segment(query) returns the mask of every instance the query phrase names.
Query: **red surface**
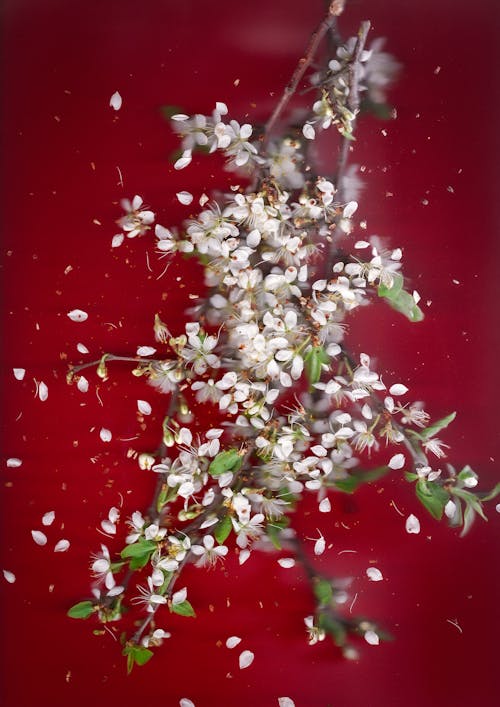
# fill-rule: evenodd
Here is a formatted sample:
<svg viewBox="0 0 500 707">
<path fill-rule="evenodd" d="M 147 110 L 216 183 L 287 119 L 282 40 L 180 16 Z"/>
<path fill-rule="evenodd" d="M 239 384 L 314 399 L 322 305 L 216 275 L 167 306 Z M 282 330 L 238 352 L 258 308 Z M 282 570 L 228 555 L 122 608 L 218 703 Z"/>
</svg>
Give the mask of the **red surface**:
<svg viewBox="0 0 500 707">
<path fill-rule="evenodd" d="M 355 610 L 385 622 L 397 640 L 375 648 L 362 644 L 360 661 L 342 661 L 329 643 L 307 647 L 301 620 L 313 607 L 301 570 L 282 570 L 271 555 L 256 558 L 241 568 L 230 558 L 222 571 L 189 570 L 190 595 L 199 619 L 164 618 L 173 635 L 150 663 L 127 678 L 119 648 L 109 635 L 94 637 L 88 623 L 66 619 L 65 611 L 89 591 L 88 556 L 102 541 L 95 527 L 122 495 L 125 514 L 148 504 L 154 480 L 125 457 L 129 439 L 140 432 L 135 412 L 138 396 L 154 401 L 154 416 L 148 421 L 144 448 L 155 445 L 165 402 L 117 365 L 109 382 L 99 387 L 102 406 L 91 391 L 86 397 L 65 385 L 66 361 L 79 361 L 76 342 L 83 341 L 93 352 L 134 353 L 137 345 L 151 344 L 152 314 L 161 310 L 175 331 L 193 288 L 202 293 L 198 270 L 176 261 L 159 281 L 164 263 L 150 257 L 153 274 L 146 268 L 147 239 L 133 241 L 115 253 L 110 247 L 120 197 L 140 193 L 165 225 L 178 224 L 187 212 L 174 198 L 180 187 L 199 193 L 228 182 L 217 161 L 203 161 L 176 175 L 167 159 L 177 143 L 157 110 L 163 104 L 178 104 L 188 111 L 208 112 L 216 99 L 226 101 L 234 118 L 263 119 L 268 115 L 321 14 L 321 1 L 173 2 L 10 0 L 4 3 L 2 280 L 4 341 L 2 455 L 24 459 L 21 469 L 3 469 L 2 566 L 17 574 L 16 584 L 2 583 L 2 640 L 3 704 L 9 707 L 153 704 L 177 705 L 180 697 L 189 697 L 198 705 L 276 706 L 278 696 L 290 695 L 298 706 L 497 705 L 497 515 L 491 504 L 489 524 L 476 524 L 465 540 L 426 516 L 398 475 L 351 498 L 335 497 L 332 517 L 306 516 L 295 524 L 311 538 L 318 526 L 333 545 L 318 563 L 325 571 L 354 577 Z M 498 145 L 499 100 L 495 90 L 499 17 L 497 0 L 471 4 L 462 0 L 358 0 L 341 21 L 345 35 L 364 17 L 373 20 L 373 36 L 388 36 L 388 48 L 405 66 L 393 98 L 399 120 L 386 124 L 368 120 L 360 126 L 355 160 L 365 165 L 366 190 L 360 206 L 372 233 L 387 235 L 405 250 L 406 271 L 429 305 L 424 323 L 412 326 L 382 309 L 357 316 L 351 332 L 352 347 L 378 356 L 380 370 L 395 371 L 436 417 L 458 408 L 458 419 L 447 436 L 453 463 L 469 462 L 481 475 L 484 489 L 498 480 L 499 441 L 497 403 L 499 350 Z M 249 670 L 238 671 L 237 653 L 217 644 L 236 633 L 257 656 Z M 41 515 L 52 508 L 57 514 L 46 548 L 34 546 L 29 530 L 41 528 Z M 409 537 L 391 500 L 406 514 L 414 511 L 422 520 L 422 534 Z M 386 581 L 370 585 L 363 574 L 371 560 L 382 569 Z M 76 306 L 90 312 L 86 324 L 71 323 L 65 313 Z M 48 402 L 35 400 L 33 377 L 49 384 Z M 123 95 L 124 107 L 116 115 L 107 104 L 116 89 Z M 54 554 L 51 547 L 63 536 L 73 543 L 67 554 Z M 113 443 L 104 446 L 96 433 L 102 425 L 114 430 Z M 14 381 L 12 366 L 27 368 L 25 382 Z M 447 620 L 458 620 L 462 633 Z"/>
</svg>

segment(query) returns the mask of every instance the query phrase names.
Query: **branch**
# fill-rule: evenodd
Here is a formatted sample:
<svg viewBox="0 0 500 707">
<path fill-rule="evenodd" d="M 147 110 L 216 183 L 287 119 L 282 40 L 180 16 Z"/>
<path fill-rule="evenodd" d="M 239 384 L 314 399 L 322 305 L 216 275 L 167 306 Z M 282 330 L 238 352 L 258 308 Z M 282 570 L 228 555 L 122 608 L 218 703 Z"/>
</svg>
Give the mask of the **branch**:
<svg viewBox="0 0 500 707">
<path fill-rule="evenodd" d="M 263 137 L 262 146 L 263 150 L 266 149 L 270 136 L 281 114 L 296 91 L 299 83 L 314 57 L 321 42 L 327 33 L 335 26 L 337 17 L 342 13 L 345 4 L 345 0 L 333 0 L 330 5 L 326 16 L 321 23 L 318 28 L 312 35 L 304 56 L 299 61 L 288 84 L 285 89 L 275 109 L 266 124 Z"/>
</svg>

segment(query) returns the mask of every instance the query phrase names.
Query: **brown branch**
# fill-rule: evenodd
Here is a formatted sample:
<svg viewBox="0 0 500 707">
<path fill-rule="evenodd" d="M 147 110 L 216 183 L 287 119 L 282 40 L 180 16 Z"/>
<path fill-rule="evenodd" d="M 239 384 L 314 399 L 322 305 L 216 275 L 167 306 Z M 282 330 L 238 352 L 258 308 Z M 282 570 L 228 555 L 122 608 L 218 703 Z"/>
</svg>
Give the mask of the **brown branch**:
<svg viewBox="0 0 500 707">
<path fill-rule="evenodd" d="M 296 91 L 299 83 L 314 57 L 321 42 L 327 33 L 335 26 L 337 17 L 342 13 L 345 4 L 345 0 L 333 0 L 330 4 L 327 14 L 317 29 L 312 35 L 308 46 L 304 55 L 299 61 L 293 73 L 291 78 L 282 95 L 280 100 L 266 124 L 263 137 L 262 146 L 263 150 L 265 150 L 273 130 L 281 114 Z"/>
</svg>

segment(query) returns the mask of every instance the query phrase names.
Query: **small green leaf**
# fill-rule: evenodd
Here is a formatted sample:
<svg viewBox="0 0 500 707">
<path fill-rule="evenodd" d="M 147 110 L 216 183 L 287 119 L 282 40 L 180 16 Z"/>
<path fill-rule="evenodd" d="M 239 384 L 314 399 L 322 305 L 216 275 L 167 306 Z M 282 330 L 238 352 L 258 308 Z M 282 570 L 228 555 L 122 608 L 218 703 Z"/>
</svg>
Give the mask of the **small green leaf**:
<svg viewBox="0 0 500 707">
<path fill-rule="evenodd" d="M 95 605 L 90 601 L 83 601 L 78 603 L 73 606 L 68 610 L 67 615 L 72 618 L 78 618 L 85 619 L 89 617 L 95 610 Z"/>
<path fill-rule="evenodd" d="M 128 644 L 123 648 L 122 654 L 127 657 L 127 673 L 130 674 L 135 664 L 141 666 L 148 662 L 153 655 L 153 652 L 145 647 L 133 644 Z"/>
<path fill-rule="evenodd" d="M 133 558 L 146 556 L 151 554 L 156 548 L 156 543 L 152 541 L 148 540 L 140 540 L 135 543 L 128 545 L 122 550 L 120 554 L 122 558 Z"/>
<path fill-rule="evenodd" d="M 498 495 L 500 494 L 500 482 L 496 484 L 496 485 L 491 491 L 480 497 L 482 502 L 489 501 L 493 499 Z"/>
<path fill-rule="evenodd" d="M 323 365 L 326 365 L 330 363 L 330 359 L 323 346 L 313 346 L 307 353 L 304 358 L 304 364 L 307 378 L 311 387 L 320 380 L 323 368 Z"/>
<path fill-rule="evenodd" d="M 221 451 L 212 461 L 209 466 L 208 471 L 211 476 L 216 477 L 228 471 L 236 472 L 241 467 L 242 461 L 242 457 L 236 448 Z"/>
<path fill-rule="evenodd" d="M 382 466 L 369 471 L 364 472 L 352 473 L 344 479 L 339 479 L 334 482 L 335 487 L 346 493 L 353 493 L 364 483 L 370 483 L 379 479 L 385 475 L 391 470 L 386 466 Z"/>
<path fill-rule="evenodd" d="M 437 421 L 425 429 L 420 432 L 420 436 L 426 440 L 430 439 L 437 434 L 440 430 L 444 429 L 454 420 L 456 416 L 456 411 Z"/>
<path fill-rule="evenodd" d="M 343 624 L 339 621 L 334 619 L 331 615 L 324 613 L 319 613 L 318 626 L 331 636 L 335 645 L 341 647 L 345 644 L 347 636 L 347 632 Z"/>
<path fill-rule="evenodd" d="M 228 537 L 231 532 L 232 528 L 232 524 L 231 517 L 227 515 L 220 520 L 217 524 L 214 529 L 214 536 L 219 544 L 223 544 Z"/>
<path fill-rule="evenodd" d="M 413 482 L 420 478 L 419 477 L 418 474 L 411 472 L 404 472 L 404 475 L 407 481 L 412 482 Z"/>
<path fill-rule="evenodd" d="M 186 600 L 177 604 L 170 604 L 170 611 L 179 615 L 189 617 L 195 617 L 195 612 L 192 606 L 189 601 Z"/>
<path fill-rule="evenodd" d="M 385 284 L 380 284 L 377 291 L 379 296 L 385 299 L 392 308 L 406 316 L 410 321 L 415 322 L 423 320 L 424 316 L 422 311 L 415 302 L 414 297 L 403 289 L 404 279 L 398 272 L 393 275 L 393 287 L 389 288 Z"/>
<path fill-rule="evenodd" d="M 442 518 L 444 507 L 449 499 L 449 494 L 440 486 L 434 482 L 430 482 L 423 478 L 421 478 L 417 481 L 415 489 L 416 494 L 420 501 L 433 517 L 439 520 Z"/>
<path fill-rule="evenodd" d="M 314 593 L 316 597 L 322 606 L 328 606 L 331 602 L 333 598 L 333 590 L 330 582 L 326 580 L 321 579 L 314 583 Z"/>
</svg>

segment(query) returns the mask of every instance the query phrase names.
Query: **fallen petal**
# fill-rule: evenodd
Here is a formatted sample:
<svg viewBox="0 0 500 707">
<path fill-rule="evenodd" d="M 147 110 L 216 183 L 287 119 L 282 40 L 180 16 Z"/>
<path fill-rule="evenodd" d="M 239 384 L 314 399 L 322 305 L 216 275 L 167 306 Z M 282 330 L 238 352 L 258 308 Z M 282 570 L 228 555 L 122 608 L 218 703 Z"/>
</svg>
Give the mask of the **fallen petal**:
<svg viewBox="0 0 500 707">
<path fill-rule="evenodd" d="M 109 104 L 115 111 L 119 111 L 122 106 L 122 98 L 119 92 L 117 91 L 111 96 Z"/>
<path fill-rule="evenodd" d="M 42 524 L 45 526 L 50 526 L 53 522 L 55 518 L 55 514 L 54 510 L 49 512 L 45 513 L 42 518 Z"/>
<path fill-rule="evenodd" d="M 24 368 L 13 368 L 13 373 L 16 380 L 21 381 L 22 381 L 25 375 L 26 371 Z"/>
<path fill-rule="evenodd" d="M 250 666 L 254 660 L 254 653 L 248 650 L 245 650 L 240 654 L 239 659 L 239 665 L 240 669 L 244 669 Z"/>
<path fill-rule="evenodd" d="M 17 458 L 8 458 L 6 462 L 7 467 L 12 468 L 19 468 L 22 464 L 23 463 L 21 459 Z"/>
<path fill-rule="evenodd" d="M 16 581 L 16 577 L 14 573 L 10 571 L 6 570 L 3 570 L 3 574 L 5 579 L 7 582 L 12 584 Z"/>
<path fill-rule="evenodd" d="M 411 514 L 406 520 L 405 528 L 408 533 L 412 534 L 416 534 L 420 533 L 420 523 L 418 519 L 415 515 Z"/>
<path fill-rule="evenodd" d="M 110 430 L 105 428 L 101 428 L 100 433 L 100 437 L 103 442 L 110 442 L 112 438 L 112 434 Z"/>
<path fill-rule="evenodd" d="M 36 531 L 32 530 L 31 533 L 32 536 L 34 541 L 37 545 L 43 546 L 47 543 L 47 539 L 46 535 L 42 532 L 40 531 Z"/>
<path fill-rule="evenodd" d="M 383 580 L 383 576 L 381 571 L 377 568 L 373 567 L 371 567 L 366 570 L 366 574 L 370 581 L 375 581 L 373 582 L 381 581 Z"/>
<path fill-rule="evenodd" d="M 87 320 L 88 319 L 88 315 L 85 311 L 78 309 L 74 309 L 67 313 L 67 315 L 72 321 L 77 322 L 82 322 Z"/>
<path fill-rule="evenodd" d="M 69 549 L 70 545 L 70 542 L 66 539 L 61 539 L 61 540 L 57 542 L 54 548 L 54 552 L 65 552 Z"/>
</svg>

